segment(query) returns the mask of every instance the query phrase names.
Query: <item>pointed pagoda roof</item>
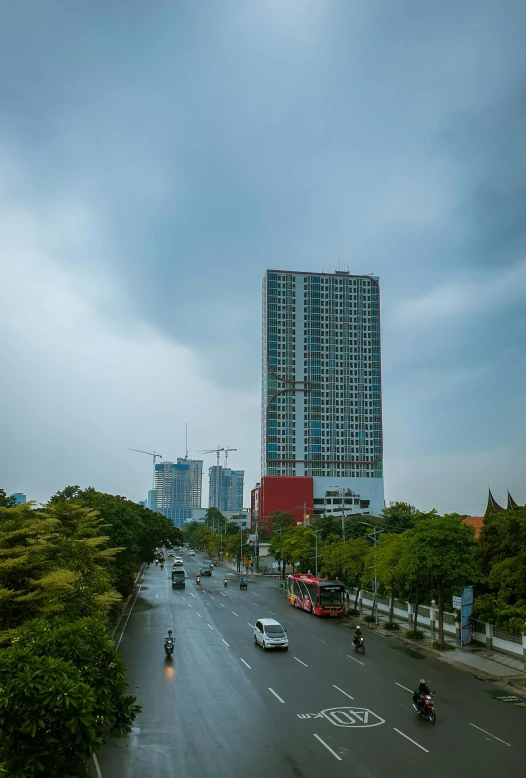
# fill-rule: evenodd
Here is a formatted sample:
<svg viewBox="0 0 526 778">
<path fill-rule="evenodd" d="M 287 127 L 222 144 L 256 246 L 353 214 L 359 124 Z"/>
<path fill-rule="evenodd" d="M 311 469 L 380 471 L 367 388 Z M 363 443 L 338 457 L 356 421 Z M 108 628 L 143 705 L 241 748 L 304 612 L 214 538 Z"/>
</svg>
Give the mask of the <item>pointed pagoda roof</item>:
<svg viewBox="0 0 526 778">
<path fill-rule="evenodd" d="M 507 498 L 507 508 L 508 510 L 519 507 L 517 503 L 515 502 L 510 493 L 508 489 Z"/>
<path fill-rule="evenodd" d="M 486 510 L 485 515 L 491 511 L 502 511 L 505 509 L 497 503 L 492 494 L 490 488 L 488 491 L 488 501 Z"/>
</svg>

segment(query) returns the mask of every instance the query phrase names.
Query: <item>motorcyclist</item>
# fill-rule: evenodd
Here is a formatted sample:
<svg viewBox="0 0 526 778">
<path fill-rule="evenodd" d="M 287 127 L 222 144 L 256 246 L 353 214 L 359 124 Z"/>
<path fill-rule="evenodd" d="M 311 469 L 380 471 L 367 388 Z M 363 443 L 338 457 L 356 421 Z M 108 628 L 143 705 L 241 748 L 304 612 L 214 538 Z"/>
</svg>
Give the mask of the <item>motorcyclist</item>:
<svg viewBox="0 0 526 778">
<path fill-rule="evenodd" d="M 227 576 L 225 575 L 222 580 L 223 581 L 223 585 L 227 585 Z"/>
<path fill-rule="evenodd" d="M 201 578 L 200 574 L 197 574 L 196 577 L 196 584 L 199 585 L 200 583 Z"/>
<path fill-rule="evenodd" d="M 427 685 L 424 679 L 422 678 L 419 683 L 419 686 L 415 690 L 413 696 L 413 701 L 418 708 L 422 708 L 424 701 L 424 695 L 431 694 L 431 690 Z"/>
<path fill-rule="evenodd" d="M 360 625 L 356 625 L 355 632 L 353 638 L 353 645 L 356 645 L 363 636 Z"/>
<path fill-rule="evenodd" d="M 166 636 L 165 637 L 164 641 L 165 643 L 165 648 L 168 642 L 168 641 L 172 641 L 172 645 L 174 644 L 175 640 L 173 633 L 171 629 L 169 629 Z"/>
</svg>

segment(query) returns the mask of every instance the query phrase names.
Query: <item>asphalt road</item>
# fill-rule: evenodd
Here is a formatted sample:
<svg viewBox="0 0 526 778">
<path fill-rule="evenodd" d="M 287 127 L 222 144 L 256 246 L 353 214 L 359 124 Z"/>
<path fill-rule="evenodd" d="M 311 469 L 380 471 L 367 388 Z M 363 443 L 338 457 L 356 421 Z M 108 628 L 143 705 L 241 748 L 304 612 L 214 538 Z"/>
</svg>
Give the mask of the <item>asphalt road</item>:
<svg viewBox="0 0 526 778">
<path fill-rule="evenodd" d="M 351 634 L 336 620 L 322 619 L 290 607 L 274 579 L 250 578 L 248 591 L 241 592 L 233 573 L 225 590 L 220 581 L 225 570 L 217 567 L 212 578 L 202 578 L 199 589 L 194 582 L 200 558 L 184 558 L 188 577 L 185 590 L 171 590 L 170 567 L 148 569 L 119 646 L 128 668 L 128 682 L 143 708 L 130 737 L 112 738 L 98 755 L 102 778 L 124 778 L 186 776 L 297 778 L 318 778 L 325 775 L 365 778 L 388 775 L 403 778 L 419 775 L 517 778 L 526 775 L 526 710 L 495 699 L 502 692 L 465 671 L 372 632 L 366 632 L 366 653 L 362 657 L 351 651 Z M 258 617 L 275 616 L 289 633 L 289 652 L 266 652 L 254 645 L 252 625 Z M 437 723 L 420 720 L 412 709 L 412 690 L 422 675 L 436 692 Z M 177 637 L 174 658 L 165 659 L 162 639 L 170 626 Z"/>
</svg>

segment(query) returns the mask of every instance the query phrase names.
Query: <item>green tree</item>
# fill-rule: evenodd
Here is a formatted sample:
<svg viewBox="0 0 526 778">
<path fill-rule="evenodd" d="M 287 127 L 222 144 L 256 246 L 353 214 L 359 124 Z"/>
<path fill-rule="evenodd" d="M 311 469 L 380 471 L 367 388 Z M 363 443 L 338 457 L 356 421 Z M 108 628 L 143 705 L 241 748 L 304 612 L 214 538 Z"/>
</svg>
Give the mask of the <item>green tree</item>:
<svg viewBox="0 0 526 778">
<path fill-rule="evenodd" d="M 297 525 L 294 515 L 281 510 L 274 510 L 267 517 L 261 518 L 258 522 L 258 538 L 263 541 L 269 540 L 275 532 L 292 527 L 296 527 Z"/>
<path fill-rule="evenodd" d="M 409 540 L 405 533 L 401 534 L 388 533 L 380 536 L 378 545 L 370 549 L 368 558 L 371 562 L 369 579 L 376 573 L 377 582 L 388 590 L 390 595 L 390 601 L 389 622 L 393 622 L 395 593 L 403 586 L 404 578 L 406 574 L 405 565 L 406 556 L 404 552 L 408 546 Z"/>
<path fill-rule="evenodd" d="M 401 532 L 413 527 L 417 519 L 417 517 L 421 515 L 413 505 L 403 502 L 395 502 L 382 510 L 380 518 L 380 523 L 384 530 L 388 532 L 397 531 Z"/>
<path fill-rule="evenodd" d="M 370 544 L 365 536 L 338 543 L 334 543 L 325 547 L 322 552 L 322 573 L 328 577 L 338 579 L 350 587 L 356 587 L 356 592 L 354 608 L 356 609 L 359 594 L 364 576 L 366 560 L 370 548 Z"/>
<path fill-rule="evenodd" d="M 13 496 L 8 496 L 4 489 L 0 489 L 0 507 L 7 508 L 11 508 L 16 506 L 16 498 Z"/>
<path fill-rule="evenodd" d="M 439 613 L 439 636 L 438 643 L 443 647 L 444 641 L 443 617 L 446 591 L 454 587 L 473 583 L 477 575 L 475 560 L 475 542 L 472 528 L 464 524 L 457 513 L 443 516 L 437 516 L 431 519 L 417 522 L 413 529 L 407 531 L 409 542 L 405 548 L 403 561 L 409 577 L 416 579 L 420 577 L 427 581 L 430 577 L 437 586 Z"/>
<path fill-rule="evenodd" d="M 330 514 L 326 514 L 315 518 L 311 525 L 317 530 L 320 530 L 318 537 L 325 544 L 337 542 L 342 540 L 341 523 Z"/>
</svg>

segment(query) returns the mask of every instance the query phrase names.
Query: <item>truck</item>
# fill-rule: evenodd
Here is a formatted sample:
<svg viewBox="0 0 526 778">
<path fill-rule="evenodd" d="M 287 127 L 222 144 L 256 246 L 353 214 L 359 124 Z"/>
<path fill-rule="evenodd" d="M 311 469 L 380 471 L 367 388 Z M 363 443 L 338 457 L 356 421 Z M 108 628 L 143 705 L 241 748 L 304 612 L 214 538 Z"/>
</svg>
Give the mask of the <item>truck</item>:
<svg viewBox="0 0 526 778">
<path fill-rule="evenodd" d="M 172 589 L 185 589 L 185 581 L 186 575 L 184 569 L 179 567 L 172 570 Z"/>
</svg>

